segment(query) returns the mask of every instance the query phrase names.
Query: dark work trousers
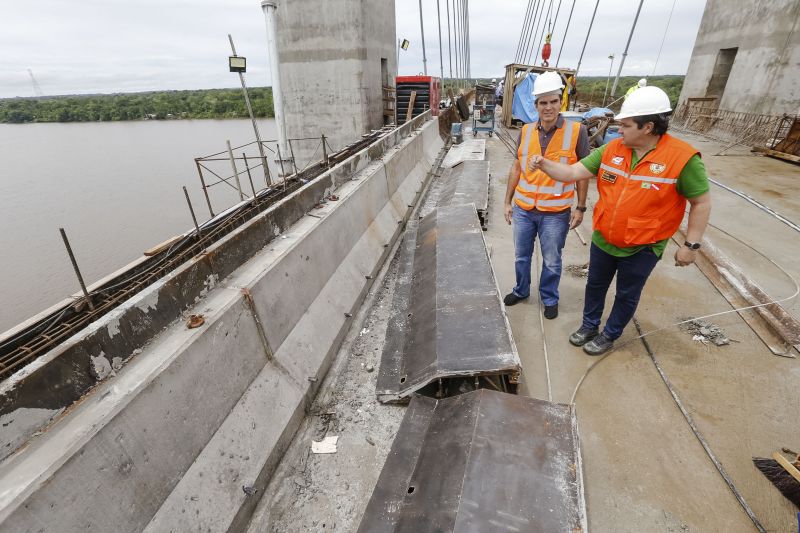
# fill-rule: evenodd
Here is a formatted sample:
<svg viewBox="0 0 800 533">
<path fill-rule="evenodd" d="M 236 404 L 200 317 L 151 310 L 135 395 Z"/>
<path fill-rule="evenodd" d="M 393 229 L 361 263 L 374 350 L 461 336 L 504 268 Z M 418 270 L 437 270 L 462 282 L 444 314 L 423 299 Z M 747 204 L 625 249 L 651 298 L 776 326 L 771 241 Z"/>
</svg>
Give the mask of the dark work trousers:
<svg viewBox="0 0 800 533">
<path fill-rule="evenodd" d="M 596 329 L 599 327 L 607 293 L 612 280 L 617 275 L 616 292 L 612 309 L 602 333 L 608 338 L 614 340 L 620 337 L 625 327 L 633 317 L 646 281 L 659 260 L 658 256 L 648 247 L 628 257 L 617 257 L 607 253 L 592 243 L 590 251 L 590 260 L 588 278 L 586 286 L 582 328 Z"/>
</svg>

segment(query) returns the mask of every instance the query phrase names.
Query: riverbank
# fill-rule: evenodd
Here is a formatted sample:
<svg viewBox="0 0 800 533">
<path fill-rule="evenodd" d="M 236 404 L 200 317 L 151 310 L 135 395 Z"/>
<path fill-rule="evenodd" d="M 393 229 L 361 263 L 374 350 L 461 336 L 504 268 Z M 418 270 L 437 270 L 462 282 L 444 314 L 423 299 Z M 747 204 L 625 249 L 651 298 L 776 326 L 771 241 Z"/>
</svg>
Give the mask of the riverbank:
<svg viewBox="0 0 800 533">
<path fill-rule="evenodd" d="M 216 89 L 107 94 L 77 95 L 0 99 L 0 123 L 13 124 L 51 122 L 95 122 L 181 119 L 217 119 L 250 118 L 240 88 Z M 274 118 L 271 87 L 248 88 L 254 115 L 259 118 Z"/>
</svg>

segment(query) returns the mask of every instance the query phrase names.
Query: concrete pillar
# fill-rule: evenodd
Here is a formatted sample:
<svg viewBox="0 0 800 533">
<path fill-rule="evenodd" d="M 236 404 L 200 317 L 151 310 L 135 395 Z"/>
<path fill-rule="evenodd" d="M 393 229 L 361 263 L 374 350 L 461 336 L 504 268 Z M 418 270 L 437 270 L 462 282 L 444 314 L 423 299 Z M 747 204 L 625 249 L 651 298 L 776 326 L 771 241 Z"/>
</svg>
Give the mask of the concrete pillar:
<svg viewBox="0 0 800 533">
<path fill-rule="evenodd" d="M 397 70 L 394 0 L 294 0 L 281 3 L 277 18 L 277 45 L 287 136 L 292 139 L 313 137 L 317 139 L 324 133 L 335 150 L 358 139 L 362 134 L 383 126 L 383 83 L 393 86 Z M 292 141 L 298 167 L 302 168 L 311 159 L 322 159 L 318 141 Z"/>
<path fill-rule="evenodd" d="M 287 138 L 281 81 L 278 52 L 276 15 L 277 5 L 274 0 L 263 0 L 261 3 L 266 22 L 267 44 L 272 82 L 273 105 L 278 135 L 278 155 L 276 160 L 281 178 L 290 175 L 293 167 L 291 153 Z"/>
</svg>

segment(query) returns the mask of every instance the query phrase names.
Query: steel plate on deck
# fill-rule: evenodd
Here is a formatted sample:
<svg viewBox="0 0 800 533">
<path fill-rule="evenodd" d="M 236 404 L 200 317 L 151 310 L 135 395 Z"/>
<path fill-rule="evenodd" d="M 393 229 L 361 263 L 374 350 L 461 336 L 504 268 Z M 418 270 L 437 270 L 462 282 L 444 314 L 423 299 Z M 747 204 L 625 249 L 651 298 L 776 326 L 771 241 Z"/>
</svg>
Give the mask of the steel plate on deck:
<svg viewBox="0 0 800 533">
<path fill-rule="evenodd" d="M 439 207 L 407 229 L 376 389 L 380 402 L 401 401 L 427 385 L 451 378 L 483 376 L 507 376 L 507 381 L 514 383 L 521 367 L 497 286 L 474 205 Z"/>
<path fill-rule="evenodd" d="M 360 524 L 359 532 L 414 532 L 559 532 L 578 533 L 586 530 L 578 435 L 574 409 L 570 406 L 482 389 L 454 397 L 440 400 L 415 395 L 404 418 Z"/>
<path fill-rule="evenodd" d="M 489 161 L 466 160 L 445 171 L 442 177 L 443 183 L 438 203 L 439 207 L 469 204 L 473 204 L 481 217 L 482 223 L 485 219 L 485 214 L 488 208 L 489 180 Z"/>
</svg>

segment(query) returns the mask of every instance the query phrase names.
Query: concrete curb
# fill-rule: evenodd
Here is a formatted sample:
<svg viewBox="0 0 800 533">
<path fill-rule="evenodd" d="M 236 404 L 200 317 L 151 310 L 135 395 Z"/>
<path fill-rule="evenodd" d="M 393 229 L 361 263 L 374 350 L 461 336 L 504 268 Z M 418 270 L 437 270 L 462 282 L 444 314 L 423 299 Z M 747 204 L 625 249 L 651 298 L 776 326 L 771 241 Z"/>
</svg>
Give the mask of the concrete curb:
<svg viewBox="0 0 800 533">
<path fill-rule="evenodd" d="M 263 485 L 301 420 L 305 404 L 314 395 L 350 322 L 347 314 L 357 307 L 390 244 L 401 231 L 401 221 L 442 143 L 435 122 L 429 122 L 394 148 L 387 148 L 400 139 L 383 139 L 382 161 L 374 145 L 340 165 L 337 193 L 341 199 L 305 216 L 210 292 L 192 311 L 205 314 L 205 326 L 187 331 L 182 321 L 173 324 L 115 377 L 95 389 L 46 432 L 0 466 L 0 524 L 16 531 L 71 531 L 91 527 L 99 530 L 140 531 L 150 523 L 150 530 L 196 530 L 202 524 L 223 531 L 249 513 L 257 500 L 244 493 L 242 485 Z M 241 244 L 245 233 L 261 228 L 256 219 L 217 244 Z M 360 171 L 356 181 L 344 181 L 347 169 Z M 187 494 L 199 488 L 199 479 L 205 479 L 200 494 Z"/>
</svg>

